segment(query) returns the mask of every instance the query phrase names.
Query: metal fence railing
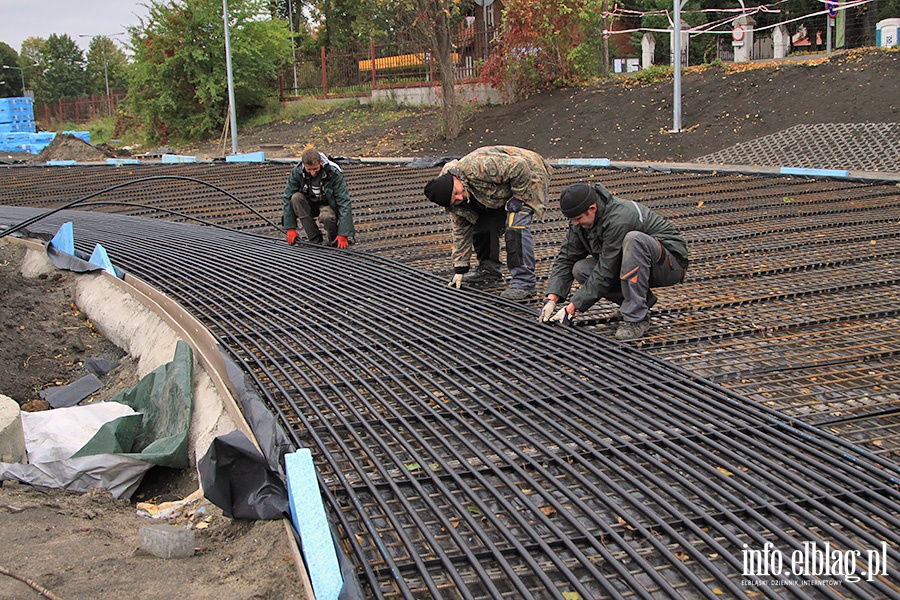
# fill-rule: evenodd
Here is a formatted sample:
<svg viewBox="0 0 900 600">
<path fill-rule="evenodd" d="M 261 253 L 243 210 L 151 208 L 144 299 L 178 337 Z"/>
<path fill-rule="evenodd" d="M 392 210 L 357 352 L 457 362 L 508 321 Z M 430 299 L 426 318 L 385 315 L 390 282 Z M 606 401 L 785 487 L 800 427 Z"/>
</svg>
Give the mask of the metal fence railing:
<svg viewBox="0 0 900 600">
<path fill-rule="evenodd" d="M 371 44 L 367 50 L 344 54 L 328 52 L 323 48 L 315 52 L 296 50 L 293 63 L 283 70 L 281 78 L 281 98 L 304 96 L 335 97 L 369 94 L 373 89 L 392 87 L 417 86 L 440 81 L 436 60 L 421 42 L 398 41 L 386 44 Z M 483 65 L 493 50 L 497 30 L 493 28 L 478 31 L 472 26 L 463 26 L 453 39 L 454 49 L 452 56 L 455 69 L 455 76 L 458 81 L 471 81 L 479 76 Z"/>
<path fill-rule="evenodd" d="M 125 98 L 126 90 L 113 91 L 109 96 L 105 94 L 96 94 L 79 98 L 61 99 L 51 103 L 34 105 L 34 116 L 36 121 L 49 128 L 50 124 L 83 123 L 115 113 Z"/>
</svg>

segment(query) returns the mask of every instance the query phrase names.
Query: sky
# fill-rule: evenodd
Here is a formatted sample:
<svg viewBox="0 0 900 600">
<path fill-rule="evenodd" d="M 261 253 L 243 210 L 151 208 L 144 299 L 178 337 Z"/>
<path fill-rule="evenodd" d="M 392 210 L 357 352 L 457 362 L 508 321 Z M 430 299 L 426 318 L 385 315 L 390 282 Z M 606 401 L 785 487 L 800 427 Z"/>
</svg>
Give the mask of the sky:
<svg viewBox="0 0 900 600">
<path fill-rule="evenodd" d="M 41 37 L 45 39 L 54 33 L 58 35 L 67 34 L 86 52 L 90 42 L 90 37 L 78 37 L 82 35 L 88 36 L 105 35 L 110 37 L 116 33 L 125 32 L 125 26 L 139 24 L 139 17 L 145 17 L 149 11 L 143 4 L 150 3 L 144 0 L 0 0 L 0 40 L 10 46 L 18 53 L 24 40 L 29 37 Z M 113 38 L 123 42 L 128 40 L 127 34 Z"/>
</svg>

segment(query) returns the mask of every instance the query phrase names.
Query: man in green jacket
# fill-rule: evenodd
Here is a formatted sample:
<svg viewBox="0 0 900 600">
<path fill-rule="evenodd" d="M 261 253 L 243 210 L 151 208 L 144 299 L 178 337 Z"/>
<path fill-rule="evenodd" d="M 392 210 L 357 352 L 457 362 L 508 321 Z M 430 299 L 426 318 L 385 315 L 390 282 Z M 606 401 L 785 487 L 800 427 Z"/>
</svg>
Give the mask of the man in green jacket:
<svg viewBox="0 0 900 600">
<path fill-rule="evenodd" d="M 688 265 L 687 247 L 683 234 L 662 217 L 647 207 L 617 198 L 603 185 L 574 184 L 565 189 L 560 198 L 560 209 L 571 221 L 565 240 L 554 262 L 539 321 L 569 324 L 577 311 L 585 311 L 602 297 L 620 306 L 612 319 L 621 321 L 615 335 L 617 340 L 634 340 L 644 335 L 650 326 L 649 309 L 657 302 L 651 288 L 675 285 L 683 281 Z M 557 304 L 567 297 L 575 279 L 581 284 L 564 307 L 556 311 Z"/>
<path fill-rule="evenodd" d="M 505 238 L 508 270 L 511 278 L 509 288 L 500 293 L 502 297 L 512 300 L 525 300 L 534 294 L 536 282 L 533 236 L 530 229 L 533 219 L 542 217 L 552 169 L 540 155 L 530 150 L 509 146 L 490 146 L 477 149 L 458 160 L 447 163 L 439 176 L 425 186 L 425 197 L 449 211 L 453 224 L 453 247 L 452 256 L 454 275 L 449 285 L 458 288 L 464 283 L 477 286 L 501 281 L 499 238 L 502 233 Z M 468 275 L 473 249 L 478 261 L 478 269 Z"/>
<path fill-rule="evenodd" d="M 316 221 L 317 217 L 327 235 L 327 244 L 344 249 L 353 241 L 355 236 L 351 207 L 351 199 L 340 167 L 329 161 L 325 155 L 315 148 L 309 148 L 302 153 L 301 162 L 292 169 L 283 196 L 283 212 L 282 225 L 287 229 L 287 242 L 292 245 L 300 237 L 297 230 L 298 222 L 303 229 L 309 242 L 316 244 L 323 244 L 323 235 Z"/>
</svg>

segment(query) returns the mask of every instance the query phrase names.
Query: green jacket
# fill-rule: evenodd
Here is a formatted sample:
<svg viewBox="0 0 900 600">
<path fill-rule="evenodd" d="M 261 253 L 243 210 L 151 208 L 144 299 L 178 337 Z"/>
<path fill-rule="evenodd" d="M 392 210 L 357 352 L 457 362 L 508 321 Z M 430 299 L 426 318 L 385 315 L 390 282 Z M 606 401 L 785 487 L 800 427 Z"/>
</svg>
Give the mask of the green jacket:
<svg viewBox="0 0 900 600">
<path fill-rule="evenodd" d="M 353 239 L 355 232 L 352 215 L 351 200 L 341 169 L 335 164 L 323 158 L 322 165 L 323 176 L 322 183 L 322 197 L 335 212 L 337 216 L 338 234 Z M 291 204 L 291 196 L 298 191 L 310 196 L 310 178 L 300 162 L 292 169 L 283 196 L 283 210 L 282 225 L 287 229 L 297 229 L 297 219 Z"/>
<path fill-rule="evenodd" d="M 469 196 L 469 201 L 460 205 L 447 207 L 454 223 L 452 259 L 455 267 L 468 267 L 474 248 L 472 226 L 478 219 L 479 211 L 474 203 L 486 209 L 503 209 L 511 198 L 516 198 L 533 211 L 535 220 L 542 217 L 548 192 L 552 168 L 540 155 L 530 150 L 509 146 L 490 146 L 477 149 L 458 160 L 448 162 L 442 169 L 442 174 L 449 172 L 462 182 Z"/>
<path fill-rule="evenodd" d="M 638 203 L 617 198 L 604 186 L 595 183 L 595 189 L 601 197 L 598 203 L 598 213 L 593 226 L 589 230 L 570 223 L 566 237 L 554 262 L 546 291 L 564 298 L 568 295 L 574 280 L 572 269 L 575 263 L 589 256 L 597 258 L 597 264 L 589 277 L 572 296 L 570 300 L 578 311 L 584 311 L 606 295 L 619 278 L 622 258 L 622 248 L 625 235 L 631 231 L 639 231 L 656 238 L 686 269 L 688 265 L 687 245 L 682 233 L 651 209 Z"/>
</svg>

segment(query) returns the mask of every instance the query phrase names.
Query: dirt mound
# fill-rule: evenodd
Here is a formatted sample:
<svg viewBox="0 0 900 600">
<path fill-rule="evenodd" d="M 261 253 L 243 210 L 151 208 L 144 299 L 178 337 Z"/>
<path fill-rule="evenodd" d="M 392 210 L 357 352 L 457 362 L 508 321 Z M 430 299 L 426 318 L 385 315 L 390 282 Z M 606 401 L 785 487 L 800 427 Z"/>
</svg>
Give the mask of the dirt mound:
<svg viewBox="0 0 900 600">
<path fill-rule="evenodd" d="M 97 148 L 70 134 L 61 133 L 56 135 L 53 141 L 48 145 L 35 157 L 34 162 L 47 162 L 53 160 L 75 160 L 79 162 L 102 162 L 111 157 L 115 157 L 115 153 L 109 153 Z"/>
</svg>

